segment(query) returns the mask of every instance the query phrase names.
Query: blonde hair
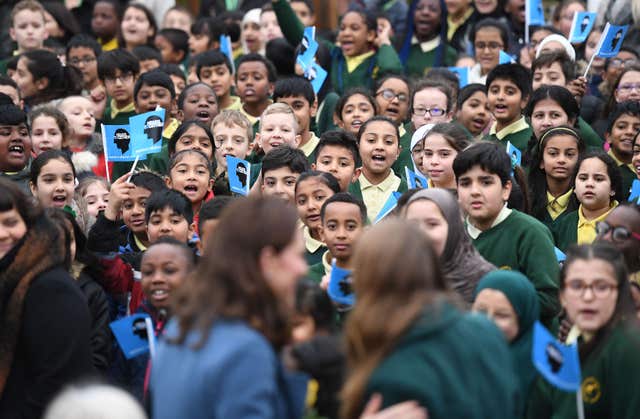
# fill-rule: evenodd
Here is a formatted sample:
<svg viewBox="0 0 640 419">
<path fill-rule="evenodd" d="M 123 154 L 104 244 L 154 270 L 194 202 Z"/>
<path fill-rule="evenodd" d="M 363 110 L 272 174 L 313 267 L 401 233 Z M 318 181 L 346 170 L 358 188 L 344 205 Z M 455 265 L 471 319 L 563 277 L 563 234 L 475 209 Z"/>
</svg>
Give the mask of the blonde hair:
<svg viewBox="0 0 640 419">
<path fill-rule="evenodd" d="M 234 125 L 246 130 L 247 138 L 249 143 L 251 143 L 253 139 L 253 128 L 251 123 L 246 116 L 237 110 L 224 110 L 215 117 L 211 123 L 211 131 L 215 138 L 215 125 L 221 124 L 227 127 L 233 127 Z"/>
<path fill-rule="evenodd" d="M 265 116 L 270 115 L 277 114 L 281 114 L 290 115 L 293 121 L 293 129 L 296 134 L 298 131 L 298 125 L 296 117 L 293 111 L 290 106 L 284 103 L 274 103 L 269 105 L 261 115 L 260 119 L 259 128 L 259 132 L 263 131 L 262 130 L 262 122 Z"/>
<path fill-rule="evenodd" d="M 22 11 L 27 10 L 35 12 L 40 12 L 42 16 L 43 20 L 43 25 L 45 21 L 45 10 L 41 3 L 35 0 L 23 0 L 19 2 L 12 8 L 10 17 L 11 19 L 11 27 L 13 27 L 15 17 L 18 13 Z"/>
</svg>

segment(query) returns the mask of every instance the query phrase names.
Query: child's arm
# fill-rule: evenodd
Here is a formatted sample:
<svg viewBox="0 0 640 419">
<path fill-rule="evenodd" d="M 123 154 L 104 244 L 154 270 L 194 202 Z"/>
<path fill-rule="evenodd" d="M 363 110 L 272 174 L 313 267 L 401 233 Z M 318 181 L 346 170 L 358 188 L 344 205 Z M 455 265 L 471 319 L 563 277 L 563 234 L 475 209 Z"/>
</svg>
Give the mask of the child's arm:
<svg viewBox="0 0 640 419">
<path fill-rule="evenodd" d="M 120 242 L 119 238 L 120 234 L 120 230 L 118 220 L 120 210 L 124 201 L 130 197 L 131 192 L 136 186 L 125 181 L 130 174 L 127 173 L 115 181 L 112 185 L 109 194 L 109 202 L 107 207 L 104 212 L 99 214 L 95 223 L 89 232 L 87 245 L 89 249 L 94 252 L 105 254 L 118 252 Z"/>
<path fill-rule="evenodd" d="M 300 21 L 287 0 L 272 0 L 273 8 L 277 18 L 281 29 L 284 36 L 290 44 L 297 46 L 303 38 L 304 31 L 304 27 L 301 21 Z"/>
<path fill-rule="evenodd" d="M 375 42 L 378 47 L 377 56 L 378 54 L 377 61 L 379 68 L 378 74 L 393 73 L 398 74 L 402 74 L 404 70 L 400 59 L 396 51 L 391 44 L 390 35 L 391 27 L 387 27 L 378 33 Z"/>
</svg>

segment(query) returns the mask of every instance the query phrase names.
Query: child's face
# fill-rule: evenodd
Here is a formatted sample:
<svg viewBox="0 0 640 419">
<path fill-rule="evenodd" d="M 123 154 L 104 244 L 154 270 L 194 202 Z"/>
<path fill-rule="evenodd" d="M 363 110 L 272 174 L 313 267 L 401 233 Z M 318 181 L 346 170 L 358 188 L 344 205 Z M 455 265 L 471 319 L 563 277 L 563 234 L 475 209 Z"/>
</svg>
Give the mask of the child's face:
<svg viewBox="0 0 640 419">
<path fill-rule="evenodd" d="M 635 169 L 637 175 L 640 180 L 640 139 L 638 139 L 634 145 L 633 147 L 633 151 L 632 164 Z"/>
<path fill-rule="evenodd" d="M 317 156 L 316 162 L 313 166 L 314 170 L 331 173 L 339 182 L 341 191 L 346 192 L 350 184 L 355 181 L 358 175 L 353 155 L 347 148 L 333 145 L 326 145 L 321 148 Z"/>
<path fill-rule="evenodd" d="M 621 77 L 619 82 L 618 87 L 614 92 L 616 100 L 619 103 L 627 101 L 640 101 L 640 71 L 628 71 Z"/>
<path fill-rule="evenodd" d="M 451 118 L 451 113 L 447 106 L 447 95 L 437 88 L 426 88 L 415 93 L 413 100 L 413 109 L 411 118 L 413 125 L 416 130 L 422 126 L 428 124 L 433 124 L 443 122 L 449 122 Z"/>
<path fill-rule="evenodd" d="M 261 32 L 261 28 L 259 23 L 253 22 L 246 22 L 242 27 L 241 35 L 247 48 L 249 52 L 254 53 L 258 53 L 263 45 L 263 41 Z"/>
<path fill-rule="evenodd" d="M 133 7 L 129 7 L 125 12 L 121 24 L 122 35 L 127 47 L 132 47 L 146 44 L 149 37 L 154 36 L 154 31 L 145 13 L 140 9 Z"/>
<path fill-rule="evenodd" d="M 186 82 L 184 78 L 174 75 L 169 75 L 174 85 L 175 92 L 177 97 L 180 95 L 186 86 Z"/>
<path fill-rule="evenodd" d="M 94 5 L 91 22 L 92 30 L 96 36 L 105 40 L 109 40 L 116 36 L 118 29 L 119 23 L 116 11 L 112 4 L 105 2 L 98 1 Z"/>
<path fill-rule="evenodd" d="M 399 143 L 395 127 L 388 122 L 384 121 L 375 121 L 368 124 L 359 142 L 359 150 L 362 161 L 363 170 L 370 174 L 379 175 L 383 175 L 389 172 L 390 168 L 399 156 Z"/>
<path fill-rule="evenodd" d="M 576 140 L 573 136 L 567 135 L 557 135 L 548 140 L 544 148 L 543 157 L 539 167 L 545 172 L 546 176 L 559 181 L 567 180 L 572 174 L 578 159 L 579 152 Z"/>
<path fill-rule="evenodd" d="M 291 336 L 293 344 L 298 344 L 306 342 L 312 339 L 316 332 L 314 318 L 310 315 L 303 315 L 298 313 L 293 315 L 291 325 Z M 299 4 L 298 2 L 291 4 Z"/>
<path fill-rule="evenodd" d="M 95 85 L 98 79 L 97 62 L 96 56 L 94 50 L 88 47 L 79 46 L 77 47 L 73 47 L 69 49 L 67 61 L 69 65 L 76 67 L 82 73 L 83 79 L 83 86 L 88 88 Z"/>
<path fill-rule="evenodd" d="M 277 103 L 285 103 L 291 107 L 295 115 L 298 126 L 298 134 L 302 134 L 310 130 L 311 117 L 316 116 L 317 106 L 315 102 L 311 104 L 301 95 L 295 95 L 297 96 L 284 97 L 278 98 Z"/>
<path fill-rule="evenodd" d="M 22 10 L 15 15 L 13 24 L 9 31 L 11 37 L 18 45 L 19 49 L 25 51 L 34 50 L 42 47 L 44 41 L 48 36 L 45 25 L 44 16 L 41 12 L 29 10 Z"/>
<path fill-rule="evenodd" d="M 0 125 L 0 170 L 6 172 L 14 172 L 22 170 L 26 165 L 29 160 L 31 153 L 31 141 L 28 129 L 24 122 L 16 126 L 10 125 Z"/>
<path fill-rule="evenodd" d="M 574 2 L 569 4 L 562 8 L 560 13 L 559 20 L 556 24 L 558 28 L 564 37 L 569 38 L 571 28 L 574 14 L 578 12 L 582 12 L 586 10 L 583 4 L 579 2 Z"/>
<path fill-rule="evenodd" d="M 342 261 L 348 261 L 352 256 L 357 239 L 363 231 L 364 225 L 359 207 L 355 204 L 344 202 L 332 202 L 326 206 L 325 211 L 324 218 L 322 222 L 322 231 L 321 235 L 324 242 L 327 246 L 332 257 Z"/>
<path fill-rule="evenodd" d="M 546 67 L 538 68 L 534 71 L 532 85 L 532 89 L 536 90 L 543 85 L 549 85 L 566 86 L 567 82 L 568 82 L 565 77 L 560 62 L 557 61 Z"/>
<path fill-rule="evenodd" d="M 117 106 L 121 108 L 133 102 L 133 91 L 135 82 L 135 78 L 134 74 L 130 72 L 124 73 L 119 69 L 116 69 L 113 77 L 105 77 L 104 82 L 106 91 L 109 96 L 115 100 Z"/>
<path fill-rule="evenodd" d="M 209 237 L 213 237 L 212 234 L 214 234 L 216 229 L 219 224 L 219 219 L 208 219 L 201 223 L 199 233 L 198 231 L 200 240 L 197 243 L 197 247 L 202 255 L 207 247 Z"/>
<path fill-rule="evenodd" d="M 211 86 L 219 98 L 230 94 L 230 90 L 234 83 L 233 76 L 226 65 L 227 64 L 221 64 L 217 65 L 200 68 L 199 80 Z"/>
<path fill-rule="evenodd" d="M 390 78 L 385 80 L 376 93 L 376 100 L 378 107 L 378 114 L 381 115 L 386 116 L 394 121 L 398 125 L 404 122 L 408 115 L 409 103 L 409 88 L 405 82 L 400 79 Z M 394 95 L 389 99 L 386 95 Z"/>
<path fill-rule="evenodd" d="M 158 60 L 154 59 L 149 59 L 147 60 L 140 60 L 139 65 L 140 63 L 140 74 L 143 74 L 159 67 L 160 66 L 160 62 Z"/>
<path fill-rule="evenodd" d="M 32 193 L 43 207 L 47 207 L 62 208 L 67 205 L 71 204 L 74 195 L 75 179 L 71 165 L 63 159 L 52 159 L 43 166 L 35 184 L 30 183 L 30 188 Z"/>
<path fill-rule="evenodd" d="M 151 191 L 141 186 L 136 186 L 130 193 L 130 198 L 125 200 L 122 205 L 122 218 L 124 223 L 134 234 L 138 235 L 146 233 L 145 212 L 146 201 L 151 194 Z"/>
<path fill-rule="evenodd" d="M 46 151 L 52 149 L 60 150 L 62 148 L 63 136 L 61 130 L 53 117 L 45 115 L 41 115 L 32 120 L 31 135 L 33 153 L 37 156 Z"/>
<path fill-rule="evenodd" d="M 135 101 L 135 109 L 138 114 L 156 110 L 157 105 L 169 112 L 173 107 L 174 101 L 168 88 L 160 86 L 151 86 L 143 84 L 137 94 Z"/>
<path fill-rule="evenodd" d="M 341 120 L 337 121 L 337 125 L 341 128 L 357 136 L 359 130 L 363 123 L 372 118 L 375 114 L 375 109 L 366 97 L 360 94 L 354 94 L 347 100 L 341 114 Z"/>
<path fill-rule="evenodd" d="M 315 24 L 315 17 L 307 5 L 302 1 L 293 1 L 289 4 L 294 11 L 299 19 L 305 27 L 312 26 Z"/>
<path fill-rule="evenodd" d="M 215 146 L 215 157 L 220 172 L 225 171 L 227 167 L 226 156 L 233 156 L 244 160 L 249 152 L 250 141 L 248 137 L 246 128 L 234 124 L 228 125 L 223 123 L 219 123 L 213 126 L 213 131 Z"/>
<path fill-rule="evenodd" d="M 354 12 L 349 12 L 344 15 L 339 27 L 339 31 L 336 39 L 340 43 L 343 54 L 347 57 L 357 56 L 366 53 L 371 49 L 371 45 L 374 41 L 376 36 L 375 30 L 369 30 L 363 17 L 360 13 Z"/>
<path fill-rule="evenodd" d="M 504 79 L 495 79 L 488 89 L 488 97 L 489 107 L 496 120 L 503 124 L 508 124 L 513 122 L 521 117 L 522 110 L 525 108 L 528 98 L 526 97 L 523 98 L 520 90 L 514 82 Z"/>
<path fill-rule="evenodd" d="M 410 221 L 416 222 L 419 227 L 427 236 L 430 240 L 436 253 L 439 257 L 443 254 L 446 244 L 448 236 L 448 223 L 439 207 L 433 201 L 425 199 L 418 199 L 407 206 L 406 213 L 406 219 Z"/>
<path fill-rule="evenodd" d="M 190 27 L 192 23 L 192 20 L 190 16 L 182 11 L 173 9 L 167 12 L 165 15 L 163 22 L 163 28 L 171 28 L 180 29 L 184 31 L 188 34 L 190 34 Z"/>
<path fill-rule="evenodd" d="M 449 15 L 459 16 L 459 15 L 467 10 L 470 6 L 471 2 L 468 0 L 445 0 L 445 4 Z"/>
<path fill-rule="evenodd" d="M 182 192 L 189 200 L 193 204 L 200 204 L 208 193 L 212 186 L 213 182 L 209 168 L 209 162 L 203 160 L 203 157 L 193 153 L 187 153 L 182 159 L 171 168 L 167 182 L 168 187 Z"/>
<path fill-rule="evenodd" d="M 579 168 L 575 181 L 575 190 L 576 196 L 585 209 L 594 210 L 606 208 L 609 206 L 612 195 L 611 179 L 609 177 L 606 164 L 598 158 L 589 158 L 582 161 Z"/>
<path fill-rule="evenodd" d="M 441 134 L 434 133 L 425 138 L 423 151 L 424 155 L 420 169 L 420 171 L 429 177 L 436 187 L 447 188 L 456 188 L 455 176 L 452 166 L 454 160 L 458 153 Z"/>
<path fill-rule="evenodd" d="M 45 87 L 41 84 L 41 80 L 35 80 L 27 65 L 29 60 L 25 57 L 21 57 L 17 63 L 16 70 L 12 77 L 18 86 L 22 98 L 29 98 L 38 94 L 39 90 Z"/>
<path fill-rule="evenodd" d="M 94 107 L 91 101 L 83 97 L 75 97 L 64 100 L 59 108 L 67 117 L 72 137 L 78 139 L 85 139 L 89 137 L 94 133 L 96 121 L 94 115 Z"/>
<path fill-rule="evenodd" d="M 196 125 L 192 125 L 177 141 L 175 147 L 175 152 L 177 153 L 181 151 L 191 149 L 200 151 L 207 156 L 207 158 L 211 161 L 213 152 L 213 145 L 204 129 Z"/>
<path fill-rule="evenodd" d="M 511 182 L 507 181 L 503 186 L 498 175 L 486 171 L 477 164 L 457 179 L 458 187 L 457 189 L 459 201 L 463 209 L 469 216 L 473 224 L 477 227 L 483 229 L 488 229 L 504 206 L 508 199 L 511 191 Z"/>
<path fill-rule="evenodd" d="M 216 96 L 213 90 L 208 86 L 199 84 L 189 89 L 185 96 L 183 104 L 183 120 L 186 121 L 194 119 L 198 120 L 209 127 L 214 117 L 218 114 L 218 105 Z"/>
<path fill-rule="evenodd" d="M 550 128 L 570 123 L 568 116 L 564 110 L 555 100 L 549 99 L 544 99 L 536 103 L 531 116 L 531 126 L 534 133 L 535 137 L 539 139 L 544 131 Z"/>
<path fill-rule="evenodd" d="M 475 56 L 476 62 L 480 63 L 481 73 L 486 74 L 489 72 L 499 64 L 499 52 L 505 48 L 504 44 L 500 35 L 500 31 L 494 27 L 485 27 L 477 30 L 474 46 Z"/>
<path fill-rule="evenodd" d="M 298 184 L 295 196 L 295 200 L 297 207 L 300 220 L 311 230 L 317 230 L 321 227 L 320 210 L 326 199 L 335 194 L 328 186 L 316 177 L 311 177 Z"/>
<path fill-rule="evenodd" d="M 154 40 L 154 45 L 160 52 L 164 63 L 180 64 L 185 55 L 181 52 L 174 49 L 172 44 L 162 35 L 158 34 Z"/>
<path fill-rule="evenodd" d="M 263 174 L 263 183 L 261 188 L 263 195 L 278 197 L 292 204 L 295 202 L 295 185 L 299 176 L 299 173 L 295 173 L 288 167 L 282 167 L 277 169 L 271 170 Z"/>
<path fill-rule="evenodd" d="M 181 248 L 178 252 L 176 247 L 170 244 L 164 243 L 153 246 L 144 252 L 141 263 L 141 286 L 146 300 L 155 308 L 168 308 L 171 294 L 182 285 L 190 271 L 190 264 Z"/>
<path fill-rule="evenodd" d="M 289 114 L 279 113 L 264 115 L 261 122 L 261 131 L 255 136 L 259 143 L 265 154 L 277 147 L 281 145 L 286 144 L 293 148 L 297 148 L 300 138 L 295 131 L 294 116 Z"/>
<path fill-rule="evenodd" d="M 147 228 L 147 234 L 150 243 L 155 243 L 160 237 L 172 237 L 177 240 L 182 242 L 187 243 L 192 234 L 191 227 L 184 216 L 174 211 L 173 209 L 166 207 L 161 210 L 153 212 L 150 216 Z"/>
<path fill-rule="evenodd" d="M 105 210 L 109 201 L 109 191 L 102 182 L 93 182 L 86 190 L 84 197 L 86 202 L 89 215 L 96 217 L 100 211 Z"/>
<path fill-rule="evenodd" d="M 440 24 L 441 8 L 438 0 L 419 0 L 413 16 L 416 35 L 420 40 L 425 40 L 435 34 L 439 29 Z"/>
<path fill-rule="evenodd" d="M 476 92 L 467 99 L 457 113 L 456 119 L 464 126 L 475 136 L 481 134 L 486 128 L 490 121 L 490 114 L 488 105 L 487 96 L 483 91 Z"/>
<path fill-rule="evenodd" d="M 523 25 L 525 21 L 525 0 L 506 0 L 505 11 L 511 16 L 511 20 L 515 23 L 519 25 Z"/>
<path fill-rule="evenodd" d="M 237 70 L 237 93 L 243 103 L 252 104 L 258 104 L 266 102 L 272 93 L 272 84 L 268 79 L 268 71 L 266 65 L 259 61 L 249 61 L 241 64 Z"/>
<path fill-rule="evenodd" d="M 274 11 L 266 11 L 261 14 L 260 20 L 261 32 L 262 39 L 263 39 L 265 43 L 271 40 L 278 38 L 282 38 L 283 36 L 282 32 L 279 25 Z"/>
<path fill-rule="evenodd" d="M 189 49 L 191 57 L 204 52 L 209 49 L 209 45 L 211 41 L 210 37 L 206 34 L 190 34 L 188 41 Z"/>
<path fill-rule="evenodd" d="M 640 116 L 637 116 L 629 114 L 623 114 L 614 122 L 610 133 L 605 134 L 606 141 L 611 144 L 611 148 L 616 155 L 630 161 L 633 154 L 633 139 L 640 129 Z"/>
<path fill-rule="evenodd" d="M 18 90 L 12 86 L 8 85 L 0 85 L 0 93 L 1 93 L 5 94 L 11 98 L 14 104 L 22 109 L 23 107 Z"/>
<path fill-rule="evenodd" d="M 197 68 L 195 64 L 191 64 L 188 69 L 187 80 L 187 84 L 191 84 L 196 82 L 199 81 L 196 71 Z"/>
</svg>

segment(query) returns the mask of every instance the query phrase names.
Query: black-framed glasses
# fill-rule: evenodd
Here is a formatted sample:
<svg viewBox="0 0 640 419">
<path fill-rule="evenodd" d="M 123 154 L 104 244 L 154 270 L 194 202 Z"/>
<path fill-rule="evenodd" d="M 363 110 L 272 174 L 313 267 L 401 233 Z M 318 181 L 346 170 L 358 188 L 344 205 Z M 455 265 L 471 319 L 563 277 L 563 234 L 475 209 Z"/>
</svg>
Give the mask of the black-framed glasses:
<svg viewBox="0 0 640 419">
<path fill-rule="evenodd" d="M 78 57 L 70 58 L 68 61 L 70 65 L 76 66 L 82 63 L 83 64 L 88 65 L 97 60 L 95 56 L 83 56 L 85 57 L 77 58 Z"/>
<path fill-rule="evenodd" d="M 443 109 L 438 107 L 430 108 L 418 107 L 412 109 L 412 113 L 417 116 L 424 116 L 428 113 L 433 117 L 437 117 L 445 115 L 447 109 Z"/>
<path fill-rule="evenodd" d="M 612 291 L 618 288 L 617 284 L 612 284 L 605 280 L 597 280 L 590 284 L 588 284 L 584 281 L 577 279 L 569 281 L 565 284 L 565 292 L 566 292 L 576 297 L 583 297 L 587 289 L 591 291 L 595 297 L 601 299 L 606 298 L 610 295 Z"/>
<path fill-rule="evenodd" d="M 631 231 L 625 227 L 621 226 L 612 226 L 605 222 L 598 222 L 596 225 L 596 231 L 598 236 L 603 236 L 610 232 L 611 232 L 611 237 L 614 242 L 623 242 L 628 240 L 633 237 L 637 240 L 640 240 L 640 234 Z"/>
<path fill-rule="evenodd" d="M 133 81 L 134 76 L 132 72 L 128 72 L 124 74 L 122 74 L 119 76 L 107 76 L 104 78 L 104 82 L 110 84 L 115 84 L 117 80 L 121 80 L 119 81 L 124 84 Z"/>
<path fill-rule="evenodd" d="M 408 100 L 408 96 L 404 93 L 400 93 L 396 94 L 393 90 L 389 89 L 384 89 L 382 90 L 377 92 L 376 95 L 381 95 L 384 99 L 388 101 L 392 101 L 395 98 L 397 98 L 399 102 L 405 102 L 405 104 Z"/>
</svg>

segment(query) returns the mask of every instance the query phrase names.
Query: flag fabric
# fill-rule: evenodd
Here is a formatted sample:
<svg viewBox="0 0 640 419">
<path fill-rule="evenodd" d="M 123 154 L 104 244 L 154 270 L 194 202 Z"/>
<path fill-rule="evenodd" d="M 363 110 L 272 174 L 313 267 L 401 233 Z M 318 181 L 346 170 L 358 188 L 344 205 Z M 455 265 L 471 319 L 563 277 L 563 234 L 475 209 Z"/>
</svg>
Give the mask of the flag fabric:
<svg viewBox="0 0 640 419">
<path fill-rule="evenodd" d="M 448 67 L 448 70 L 454 73 L 458 78 L 459 83 L 459 87 L 462 88 L 469 84 L 469 71 L 470 71 L 469 67 Z"/>
<path fill-rule="evenodd" d="M 131 359 L 149 352 L 149 342 L 147 332 L 146 318 L 150 318 L 148 314 L 141 313 L 128 316 L 113 322 L 109 325 L 122 351 L 127 359 Z"/>
<path fill-rule="evenodd" d="M 566 260 L 566 256 L 561 250 L 556 247 L 554 247 L 554 249 L 557 261 L 560 263 L 564 262 Z"/>
<path fill-rule="evenodd" d="M 616 56 L 620 50 L 624 39 L 630 25 L 618 26 L 607 23 L 601 36 L 600 41 L 597 47 L 595 55 L 604 58 L 611 58 Z"/>
<path fill-rule="evenodd" d="M 499 64 L 504 64 L 515 63 L 515 61 L 513 57 L 505 52 L 506 51 L 501 50 L 499 53 Z"/>
<path fill-rule="evenodd" d="M 332 262 L 331 272 L 329 284 L 327 291 L 330 298 L 336 303 L 351 306 L 355 303 L 355 295 L 353 291 L 351 278 L 352 272 L 346 269 L 338 267 L 334 258 Z"/>
<path fill-rule="evenodd" d="M 632 184 L 630 191 L 630 193 L 628 199 L 629 202 L 634 202 L 635 200 L 637 204 L 640 204 L 640 179 L 635 179 Z"/>
<path fill-rule="evenodd" d="M 522 164 L 522 153 L 518 148 L 514 146 L 508 140 L 506 148 L 506 151 L 509 156 L 511 160 L 511 166 L 513 170 L 516 166 L 521 166 Z"/>
<path fill-rule="evenodd" d="M 234 74 L 235 72 L 235 66 L 233 54 L 233 50 L 230 36 L 224 35 L 220 35 L 219 42 L 220 46 L 220 50 L 228 59 L 230 63 L 231 67 L 231 73 Z"/>
<path fill-rule="evenodd" d="M 374 224 L 379 222 L 397 207 L 398 200 L 402 193 L 396 192 L 392 192 L 391 194 L 374 220 Z"/>
<path fill-rule="evenodd" d="M 545 21 L 542 0 L 527 0 L 525 4 L 527 26 L 545 26 Z"/>
<path fill-rule="evenodd" d="M 408 184 L 409 189 L 414 189 L 418 188 L 422 189 L 424 188 L 428 188 L 428 179 L 420 174 L 417 173 L 411 170 L 407 167 L 405 167 L 405 171 L 407 186 Z"/>
<path fill-rule="evenodd" d="M 101 125 L 105 154 L 108 161 L 119 162 L 125 162 L 134 161 L 136 158 L 136 154 L 134 154 L 132 149 L 130 127 L 128 124 L 124 125 Z"/>
<path fill-rule="evenodd" d="M 586 41 L 596 21 L 597 14 L 594 12 L 579 12 L 575 11 L 569 36 L 569 42 L 575 44 L 582 43 Z"/>
<path fill-rule="evenodd" d="M 226 156 L 227 166 L 227 173 L 231 192 L 246 196 L 249 194 L 250 178 L 250 173 L 251 165 L 248 161 L 231 156 Z"/>
<path fill-rule="evenodd" d="M 580 390 L 581 384 L 581 372 L 577 344 L 567 345 L 557 341 L 551 334 L 540 322 L 536 322 L 534 326 L 534 331 L 532 353 L 532 357 L 533 363 L 542 376 L 551 384 L 560 389 L 569 392 L 576 392 Z"/>
<path fill-rule="evenodd" d="M 302 43 L 302 52 L 297 56 L 296 61 L 299 64 L 303 71 L 304 75 L 311 83 L 315 93 L 317 94 L 321 88 L 328 75 L 327 71 L 315 62 L 315 55 L 319 47 L 318 43 L 315 39 L 315 27 L 305 27 Z"/>
<path fill-rule="evenodd" d="M 132 142 L 132 153 L 135 155 L 142 155 L 160 152 L 162 148 L 162 133 L 164 129 L 165 110 L 161 108 L 158 110 L 152 111 L 137 115 L 129 118 L 129 123 Z"/>
</svg>

